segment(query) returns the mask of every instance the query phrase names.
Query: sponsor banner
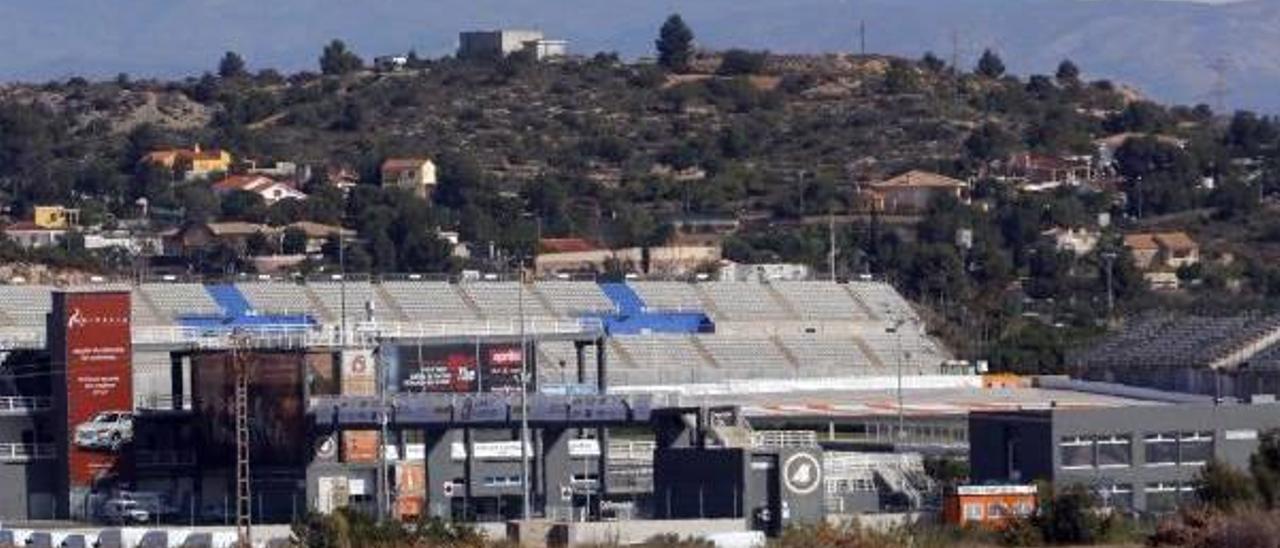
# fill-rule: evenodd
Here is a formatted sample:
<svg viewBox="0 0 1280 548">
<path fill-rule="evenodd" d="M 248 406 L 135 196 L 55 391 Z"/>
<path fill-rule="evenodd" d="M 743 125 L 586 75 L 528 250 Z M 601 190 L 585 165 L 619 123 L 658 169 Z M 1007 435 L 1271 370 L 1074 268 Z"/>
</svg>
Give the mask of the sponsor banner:
<svg viewBox="0 0 1280 548">
<path fill-rule="evenodd" d="M 521 441 L 504 441 L 502 442 L 477 442 L 472 444 L 473 458 L 477 460 L 484 460 L 505 461 L 521 459 Z M 457 461 L 465 460 L 467 456 L 465 444 L 461 442 L 453 442 L 450 447 L 451 459 Z M 531 445 L 525 444 L 527 454 L 531 459 L 534 455 Z"/>
<path fill-rule="evenodd" d="M 318 478 L 316 509 L 321 514 L 331 514 L 336 510 L 347 506 L 350 494 L 348 478 L 344 476 L 326 476 Z"/>
<path fill-rule="evenodd" d="M 375 363 L 372 350 L 344 350 L 341 359 L 340 391 L 343 396 L 377 396 Z"/>
<path fill-rule="evenodd" d="M 341 434 L 343 442 L 343 462 L 352 463 L 372 463 L 378 461 L 379 432 L 371 430 L 363 430 L 359 431 L 345 431 Z"/>
<path fill-rule="evenodd" d="M 133 414 L 132 359 L 130 320 L 130 294 L 122 292 L 99 293 L 65 293 L 59 295 L 61 306 L 55 309 L 55 329 L 62 329 L 62 336 L 52 338 L 66 343 L 61 350 L 66 370 L 65 381 L 69 451 L 67 460 L 70 486 L 87 487 L 99 479 L 123 475 L 121 453 L 133 439 Z"/>
<path fill-rule="evenodd" d="M 519 391 L 522 365 L 520 344 L 502 344 L 480 343 L 467 344 L 424 346 L 398 346 L 385 349 L 391 371 L 388 377 L 390 391 L 402 393 L 461 393 L 482 392 L 513 393 Z"/>
<path fill-rule="evenodd" d="M 427 475 L 425 465 L 421 463 L 401 463 L 396 466 L 396 496 L 395 510 L 398 517 L 403 521 L 413 520 L 421 516 L 425 507 L 427 483 Z"/>
</svg>

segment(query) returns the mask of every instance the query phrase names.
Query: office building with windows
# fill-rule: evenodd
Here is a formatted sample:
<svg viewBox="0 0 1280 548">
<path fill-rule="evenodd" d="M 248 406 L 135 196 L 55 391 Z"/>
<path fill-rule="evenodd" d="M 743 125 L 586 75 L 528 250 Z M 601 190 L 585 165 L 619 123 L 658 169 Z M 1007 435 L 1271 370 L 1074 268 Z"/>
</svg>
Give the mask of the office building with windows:
<svg viewBox="0 0 1280 548">
<path fill-rule="evenodd" d="M 1216 405 L 1209 401 L 1202 403 L 1165 404 L 1156 403 L 1108 408 L 1085 409 L 1058 407 L 992 412 L 973 412 L 969 418 L 971 474 L 974 484 L 1021 483 L 1048 481 L 1059 487 L 1083 485 L 1096 494 L 1103 505 L 1124 511 L 1159 514 L 1171 511 L 1194 497 L 1195 481 L 1203 465 L 1214 459 L 1245 470 L 1263 432 L 1280 426 L 1280 405 L 1272 401 Z"/>
</svg>

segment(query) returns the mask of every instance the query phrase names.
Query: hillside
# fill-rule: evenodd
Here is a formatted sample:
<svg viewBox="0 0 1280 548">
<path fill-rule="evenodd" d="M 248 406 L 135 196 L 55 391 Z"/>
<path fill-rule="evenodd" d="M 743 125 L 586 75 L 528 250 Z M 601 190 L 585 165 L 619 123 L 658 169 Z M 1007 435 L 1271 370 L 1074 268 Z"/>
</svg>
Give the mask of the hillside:
<svg viewBox="0 0 1280 548">
<path fill-rule="evenodd" d="M 603 55 L 572 62 L 417 60 L 400 72 L 356 71 L 334 76 L 266 71 L 166 81 L 66 82 L 41 86 L 11 86 L 0 92 L 0 188 L 12 220 L 26 219 L 36 204 L 79 206 L 84 225 L 136 226 L 143 198 L 154 230 L 216 219 L 283 225 L 302 220 L 345 225 L 360 233 L 345 253 L 349 270 L 428 272 L 507 268 L 510 257 L 530 254 L 538 237 L 581 237 L 615 247 L 659 245 L 672 237 L 672 221 L 693 215 L 741 219 L 745 227 L 722 241 L 726 257 L 745 262 L 792 261 L 828 269 L 827 218 L 838 221 L 836 275 L 879 274 L 931 309 L 934 326 L 965 356 L 982 356 L 1026 368 L 1053 369 L 1069 339 L 1094 330 L 1108 311 L 1103 252 L 1116 251 L 1113 293 L 1121 310 L 1168 303 L 1183 306 L 1259 306 L 1280 295 L 1280 272 L 1268 258 L 1277 230 L 1266 211 L 1276 184 L 1279 133 L 1274 120 L 1246 114 L 1216 116 L 1206 108 L 1164 107 L 1110 81 L 1082 81 L 1066 66 L 1058 77 L 1007 77 L 993 56 L 980 73 L 953 70 L 937 59 L 911 60 L 881 56 L 762 56 L 740 51 L 695 59 L 692 73 L 677 74 Z M 205 181 L 177 182 L 138 161 L 152 150 L 195 145 L 234 152 L 233 172 L 284 161 L 311 167 L 307 200 L 265 204 L 244 193 L 216 194 Z M 1205 265 L 1177 273 L 1188 289 L 1171 295 L 1148 293 L 1118 238 L 1155 218 L 1204 240 Z M 973 182 L 967 204 L 943 199 L 899 225 L 866 213 L 865 187 L 911 169 L 921 169 Z M 1097 153 L 1096 138 L 1122 138 L 1085 187 L 1031 193 L 1011 182 L 1012 155 L 1027 152 L 1064 161 Z M 431 203 L 377 186 L 381 161 L 397 155 L 436 158 L 441 179 Z M 208 274 L 252 270 L 251 257 L 290 246 L 258 238 L 246 250 L 222 246 L 178 256 L 191 270 Z M 1102 232 L 1098 249 L 1076 256 L 1055 247 L 1041 233 L 1064 226 Z M 3 252 L 16 260 L 83 267 L 85 258 L 58 249 L 26 254 L 6 243 Z M 470 260 L 451 258 L 449 248 L 428 235 L 454 230 L 474 251 Z M 361 182 L 346 200 L 328 177 L 345 169 Z M 132 268 L 131 258 L 111 255 L 88 258 L 117 271 Z M 329 242 L 321 262 L 302 265 L 306 271 L 333 266 L 337 242 Z M 973 244 L 956 246 L 963 231 Z M 1114 221 L 1100 227 L 1101 213 Z"/>
</svg>

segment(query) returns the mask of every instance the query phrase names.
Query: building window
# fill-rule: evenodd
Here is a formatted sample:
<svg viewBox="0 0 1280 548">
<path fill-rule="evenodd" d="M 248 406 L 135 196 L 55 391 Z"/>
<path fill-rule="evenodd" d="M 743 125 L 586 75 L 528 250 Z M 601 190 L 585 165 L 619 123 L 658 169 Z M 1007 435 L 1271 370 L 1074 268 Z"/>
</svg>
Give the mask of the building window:
<svg viewBox="0 0 1280 548">
<path fill-rule="evenodd" d="M 1008 509 L 1004 504 L 997 502 L 989 503 L 986 510 L 989 519 L 998 519 L 1003 518 L 1009 515 Z"/>
<path fill-rule="evenodd" d="M 1177 464 L 1178 450 L 1176 433 L 1147 434 L 1144 439 L 1145 457 L 1146 466 L 1169 466 Z"/>
<path fill-rule="evenodd" d="M 1182 465 L 1203 465 L 1213 457 L 1213 432 L 1184 432 L 1179 439 L 1180 461 Z"/>
<path fill-rule="evenodd" d="M 1152 483 L 1145 486 L 1146 506 L 1146 510 L 1150 512 L 1161 513 L 1171 512 L 1177 509 L 1179 502 L 1179 486 L 1175 483 Z"/>
<path fill-rule="evenodd" d="M 1019 501 L 1014 506 L 1014 511 L 1017 516 L 1022 517 L 1026 517 L 1032 515 L 1033 511 L 1033 507 L 1032 504 L 1026 501 Z"/>
<path fill-rule="evenodd" d="M 1098 494 L 1104 508 L 1108 508 L 1120 510 L 1131 510 L 1133 507 L 1133 488 L 1131 484 L 1115 484 L 1100 489 Z"/>
<path fill-rule="evenodd" d="M 1061 468 L 1086 468 L 1094 466 L 1094 447 L 1092 438 L 1080 436 L 1073 437 L 1064 437 L 1060 443 L 1061 457 Z"/>
<path fill-rule="evenodd" d="M 964 516 L 966 521 L 979 521 L 983 519 L 983 508 L 982 504 L 976 503 L 968 503 L 964 505 Z"/>
<path fill-rule="evenodd" d="M 1131 438 L 1127 435 L 1117 435 L 1113 436 L 1100 437 L 1096 440 L 1097 448 L 1097 463 L 1099 467 L 1129 467 L 1132 461 Z"/>
</svg>

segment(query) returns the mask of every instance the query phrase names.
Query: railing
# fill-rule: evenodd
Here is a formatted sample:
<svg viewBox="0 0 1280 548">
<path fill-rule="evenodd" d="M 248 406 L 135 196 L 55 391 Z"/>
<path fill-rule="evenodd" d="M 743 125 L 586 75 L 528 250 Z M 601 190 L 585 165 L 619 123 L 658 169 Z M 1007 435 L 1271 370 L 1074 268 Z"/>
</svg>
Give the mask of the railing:
<svg viewBox="0 0 1280 548">
<path fill-rule="evenodd" d="M 769 430 L 767 431 L 757 431 L 753 433 L 753 443 L 754 447 L 771 448 L 806 448 L 817 447 L 817 435 L 815 431 L 795 430 Z"/>
<path fill-rule="evenodd" d="M 55 458 L 55 448 L 53 444 L 4 443 L 0 443 L 0 462 L 26 462 L 38 460 L 51 460 Z"/>
<path fill-rule="evenodd" d="M 239 327 L 240 331 L 250 336 L 252 347 L 313 347 L 374 344 L 380 339 L 397 338 L 422 338 L 465 335 L 491 336 L 496 335 L 514 335 L 521 332 L 520 320 L 495 320 L 420 322 L 350 322 L 345 332 L 340 325 L 265 324 Z M 172 344 L 214 348 L 227 347 L 230 343 L 229 336 L 233 330 L 229 328 L 176 326 L 138 326 L 133 329 L 133 344 Z M 524 333 L 532 335 L 549 334 L 603 333 L 603 324 L 598 318 L 564 319 L 529 318 L 524 321 Z"/>
<path fill-rule="evenodd" d="M 28 413 L 47 410 L 51 408 L 51 399 L 46 397 L 5 396 L 7 397 L 0 397 L 0 413 L 6 414 L 15 413 Z"/>
</svg>

